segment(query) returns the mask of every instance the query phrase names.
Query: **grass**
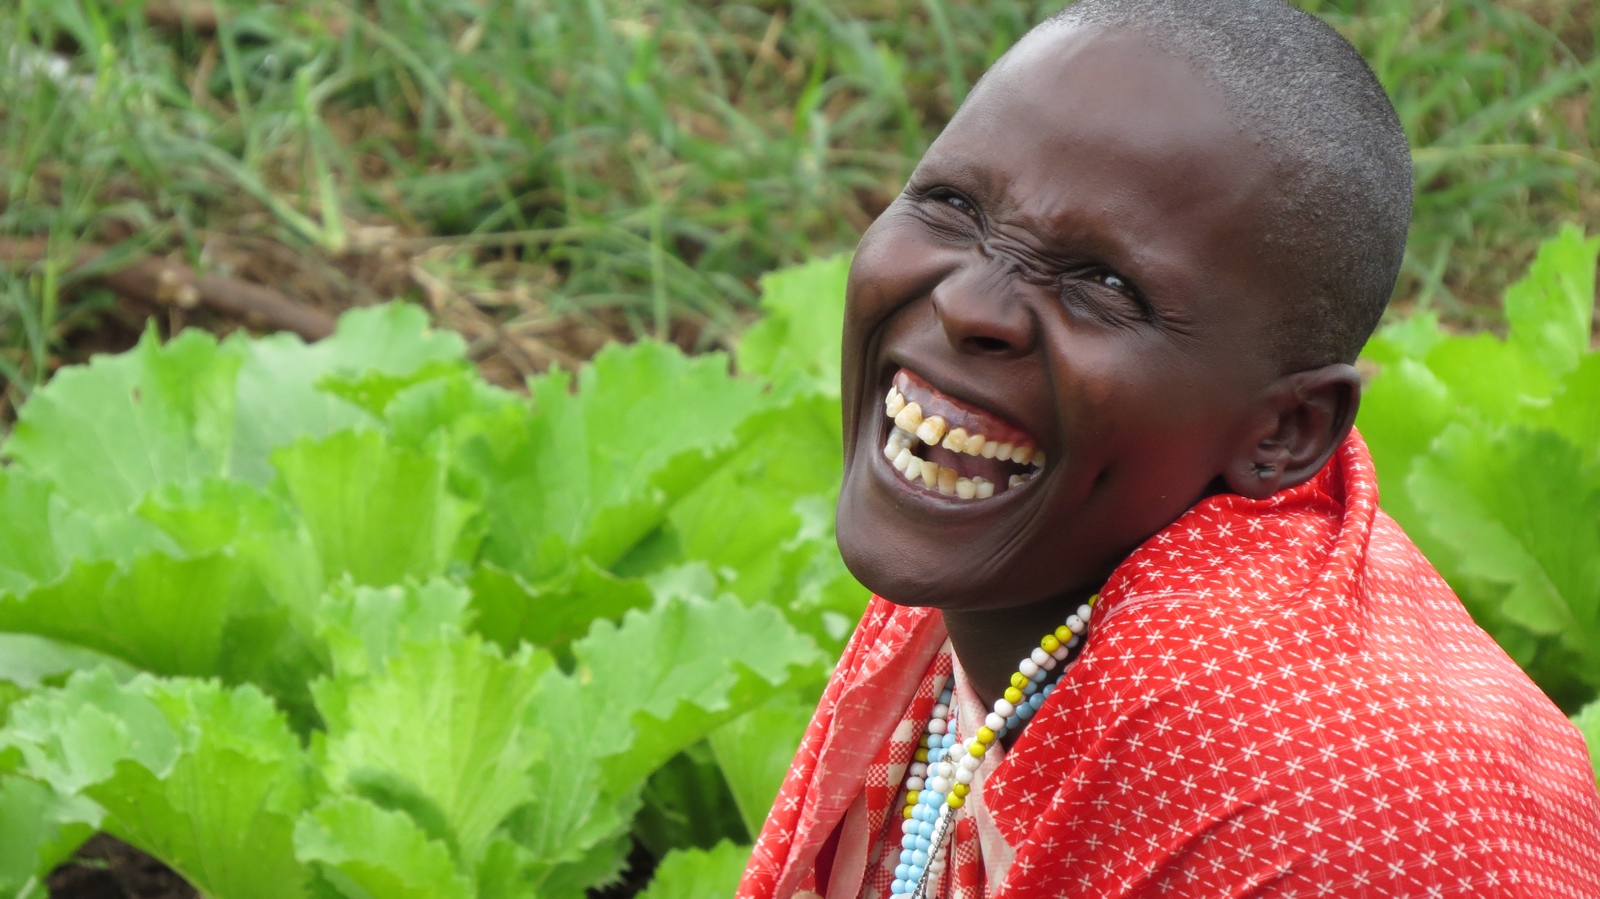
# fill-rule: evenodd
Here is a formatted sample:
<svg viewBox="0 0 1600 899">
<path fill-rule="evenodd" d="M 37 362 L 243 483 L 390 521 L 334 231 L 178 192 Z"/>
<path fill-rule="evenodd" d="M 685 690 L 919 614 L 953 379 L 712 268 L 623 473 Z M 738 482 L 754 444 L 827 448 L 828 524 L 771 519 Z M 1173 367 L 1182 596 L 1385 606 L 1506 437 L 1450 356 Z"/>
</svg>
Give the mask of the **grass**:
<svg viewBox="0 0 1600 899">
<path fill-rule="evenodd" d="M 73 263 L 82 244 L 175 255 L 204 270 L 230 272 L 331 310 L 401 294 L 431 305 L 442 324 L 464 330 L 487 367 L 505 381 L 587 353 L 610 336 L 651 333 L 697 348 L 727 343 L 749 317 L 758 276 L 773 267 L 849 247 L 892 195 L 981 70 L 1032 23 L 1061 5 L 1010 0 L 882 0 L 725 3 L 685 0 L 286 0 L 277 4 L 199 0 L 13 0 L 0 14 L 0 145 L 0 237 L 47 239 L 44 259 L 0 272 L 0 375 L 12 405 L 60 364 L 127 341 L 145 316 L 224 329 L 236 324 L 174 305 L 146 307 L 93 288 Z M 1494 325 L 1500 291 L 1559 220 L 1600 228 L 1599 6 L 1594 0 L 1310 1 L 1373 61 L 1414 141 L 1419 191 L 1410 251 L 1397 297 L 1407 307 L 1434 307 L 1465 327 Z"/>
</svg>

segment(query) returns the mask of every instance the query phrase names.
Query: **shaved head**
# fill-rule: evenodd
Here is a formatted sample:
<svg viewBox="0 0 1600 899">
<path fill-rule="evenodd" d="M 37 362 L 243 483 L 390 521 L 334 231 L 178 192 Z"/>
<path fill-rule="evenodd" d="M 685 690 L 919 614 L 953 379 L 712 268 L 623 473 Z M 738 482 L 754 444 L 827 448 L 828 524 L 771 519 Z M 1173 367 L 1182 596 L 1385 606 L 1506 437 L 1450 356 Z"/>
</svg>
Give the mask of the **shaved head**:
<svg viewBox="0 0 1600 899">
<path fill-rule="evenodd" d="M 1340 34 L 1316 17 L 1278 0 L 1081 0 L 1038 26 L 1029 38 L 1047 38 L 1050 31 L 1065 26 L 1132 30 L 1160 49 L 1178 57 L 1221 90 L 1239 126 L 1255 141 L 1284 184 L 1266 216 L 1269 226 L 1261 236 L 1261 263 L 1286 275 L 1281 353 L 1286 368 L 1301 368 L 1354 360 L 1380 319 L 1394 287 L 1403 258 L 1412 202 L 1412 173 L 1409 146 L 1393 106 L 1367 63 Z"/>
</svg>

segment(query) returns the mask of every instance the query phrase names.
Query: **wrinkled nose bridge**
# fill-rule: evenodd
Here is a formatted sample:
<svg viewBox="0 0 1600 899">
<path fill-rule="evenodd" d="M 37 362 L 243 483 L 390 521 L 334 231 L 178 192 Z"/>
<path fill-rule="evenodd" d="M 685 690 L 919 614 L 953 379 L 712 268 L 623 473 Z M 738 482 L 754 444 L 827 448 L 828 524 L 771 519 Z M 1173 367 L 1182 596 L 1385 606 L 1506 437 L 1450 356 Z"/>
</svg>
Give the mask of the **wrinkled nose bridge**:
<svg viewBox="0 0 1600 899">
<path fill-rule="evenodd" d="M 1018 288 L 1019 265 L 1003 256 L 984 251 L 946 277 L 932 292 L 933 306 L 951 346 L 962 352 L 977 355 L 1008 356 L 1022 355 L 1033 348 L 1035 337 L 1035 320 Z"/>
</svg>

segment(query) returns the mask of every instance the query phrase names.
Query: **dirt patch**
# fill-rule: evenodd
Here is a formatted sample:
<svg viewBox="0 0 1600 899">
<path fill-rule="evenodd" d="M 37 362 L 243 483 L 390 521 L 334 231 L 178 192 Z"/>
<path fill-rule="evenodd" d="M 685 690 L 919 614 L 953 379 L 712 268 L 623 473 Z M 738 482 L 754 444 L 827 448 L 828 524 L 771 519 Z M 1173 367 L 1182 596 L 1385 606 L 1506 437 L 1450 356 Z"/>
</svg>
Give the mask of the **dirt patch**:
<svg viewBox="0 0 1600 899">
<path fill-rule="evenodd" d="M 79 850 L 77 860 L 57 869 L 48 878 L 49 895 L 54 899 L 199 899 L 199 893 L 168 867 L 147 855 L 109 836 L 102 834 L 94 837 Z"/>
</svg>

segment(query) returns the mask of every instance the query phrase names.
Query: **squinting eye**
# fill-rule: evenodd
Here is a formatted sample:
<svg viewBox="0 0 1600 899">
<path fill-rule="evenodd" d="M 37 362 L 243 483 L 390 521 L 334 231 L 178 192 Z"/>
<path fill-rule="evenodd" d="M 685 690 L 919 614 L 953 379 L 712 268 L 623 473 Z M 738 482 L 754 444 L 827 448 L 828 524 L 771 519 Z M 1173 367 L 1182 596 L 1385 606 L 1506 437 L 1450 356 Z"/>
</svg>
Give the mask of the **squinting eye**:
<svg viewBox="0 0 1600 899">
<path fill-rule="evenodd" d="M 1108 287 L 1123 293 L 1131 293 L 1131 288 L 1124 279 L 1117 275 L 1112 273 L 1107 272 L 1096 275 L 1096 280 Z"/>
<path fill-rule="evenodd" d="M 949 194 L 941 198 L 945 203 L 964 212 L 968 213 L 972 212 L 972 206 L 966 199 L 958 195 L 953 194 Z"/>
</svg>

